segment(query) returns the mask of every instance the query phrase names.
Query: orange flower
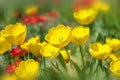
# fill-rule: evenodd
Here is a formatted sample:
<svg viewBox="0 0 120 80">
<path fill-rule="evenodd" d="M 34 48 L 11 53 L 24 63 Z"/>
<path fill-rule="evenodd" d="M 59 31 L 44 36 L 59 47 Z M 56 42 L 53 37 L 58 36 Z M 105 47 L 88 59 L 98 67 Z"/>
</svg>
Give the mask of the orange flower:
<svg viewBox="0 0 120 80">
<path fill-rule="evenodd" d="M 95 0 L 75 0 L 75 2 L 73 4 L 73 11 L 78 11 L 83 8 L 87 8 L 91 6 L 94 1 Z"/>
</svg>

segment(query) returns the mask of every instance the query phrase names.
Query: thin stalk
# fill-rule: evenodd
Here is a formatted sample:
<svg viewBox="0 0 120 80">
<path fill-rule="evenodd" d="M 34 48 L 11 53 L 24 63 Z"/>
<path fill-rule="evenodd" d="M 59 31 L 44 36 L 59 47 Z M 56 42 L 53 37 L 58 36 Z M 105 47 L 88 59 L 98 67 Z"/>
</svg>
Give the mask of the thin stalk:
<svg viewBox="0 0 120 80">
<path fill-rule="evenodd" d="M 84 62 L 84 58 L 82 48 L 83 47 L 79 46 L 80 50 L 81 56 L 83 66 L 84 68 L 85 63 Z"/>
<path fill-rule="evenodd" d="M 28 52 L 27 59 L 31 58 L 30 57 L 30 54 Z"/>
<path fill-rule="evenodd" d="M 56 67 L 52 61 L 50 61 L 50 62 L 55 69 Z"/>
<path fill-rule="evenodd" d="M 67 53 L 68 57 L 70 61 L 71 68 L 73 68 L 72 65 L 72 61 L 70 57 L 69 53 L 66 47 L 65 48 L 65 49 Z"/>
<path fill-rule="evenodd" d="M 22 46 L 19 46 L 21 51 L 22 57 L 23 55 L 24 60 L 27 60 L 23 51 L 21 47 Z"/>
<path fill-rule="evenodd" d="M 43 57 L 41 55 L 40 65 L 40 69 L 43 61 Z"/>
<path fill-rule="evenodd" d="M 55 65 L 51 60 L 50 62 L 54 68 L 57 72 L 62 73 L 59 68 L 59 67 Z"/>
<path fill-rule="evenodd" d="M 45 71 L 47 69 L 46 64 L 46 60 L 44 56 L 43 59 Z"/>
</svg>

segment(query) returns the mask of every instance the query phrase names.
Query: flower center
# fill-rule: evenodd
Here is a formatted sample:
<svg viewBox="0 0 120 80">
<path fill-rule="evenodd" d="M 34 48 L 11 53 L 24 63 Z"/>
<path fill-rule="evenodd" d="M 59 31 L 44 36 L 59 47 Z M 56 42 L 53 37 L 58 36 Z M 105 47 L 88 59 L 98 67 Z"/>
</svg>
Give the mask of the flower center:
<svg viewBox="0 0 120 80">
<path fill-rule="evenodd" d="M 63 38 L 64 37 L 59 37 L 58 40 L 60 42 L 62 42 Z"/>
</svg>

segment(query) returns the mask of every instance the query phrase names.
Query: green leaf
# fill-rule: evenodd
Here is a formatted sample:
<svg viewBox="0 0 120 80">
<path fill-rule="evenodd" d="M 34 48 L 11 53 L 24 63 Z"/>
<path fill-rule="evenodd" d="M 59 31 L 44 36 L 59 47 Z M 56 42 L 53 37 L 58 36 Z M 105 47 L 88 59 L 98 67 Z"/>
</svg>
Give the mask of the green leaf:
<svg viewBox="0 0 120 80">
<path fill-rule="evenodd" d="M 66 70 L 67 70 L 66 63 L 61 54 L 59 54 L 58 59 L 60 63 L 65 69 Z"/>
</svg>

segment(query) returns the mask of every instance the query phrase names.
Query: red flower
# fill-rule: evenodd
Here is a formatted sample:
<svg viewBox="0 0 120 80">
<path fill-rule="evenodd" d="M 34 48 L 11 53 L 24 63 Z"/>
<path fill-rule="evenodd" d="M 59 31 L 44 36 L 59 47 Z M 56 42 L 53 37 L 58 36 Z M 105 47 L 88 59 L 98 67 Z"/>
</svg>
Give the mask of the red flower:
<svg viewBox="0 0 120 80">
<path fill-rule="evenodd" d="M 22 56 L 20 47 L 18 45 L 17 47 L 12 49 L 11 51 L 11 55 L 14 56 Z"/>
<path fill-rule="evenodd" d="M 14 73 L 16 66 L 15 64 L 9 64 L 6 69 L 5 72 L 8 73 Z"/>
<path fill-rule="evenodd" d="M 40 20 L 40 23 L 44 24 L 47 20 L 48 20 L 46 16 L 39 15 L 37 16 L 23 16 L 22 21 L 23 23 L 28 24 L 28 23 L 33 25 L 39 22 Z"/>
<path fill-rule="evenodd" d="M 54 11 L 50 11 L 49 13 L 48 11 L 48 16 L 50 16 L 54 18 L 56 18 L 58 15 L 58 13 Z"/>
<path fill-rule="evenodd" d="M 38 17 L 37 15 L 38 20 L 42 22 L 46 22 L 48 20 L 46 16 L 39 15 Z"/>
<path fill-rule="evenodd" d="M 22 22 L 26 24 L 29 23 L 30 19 L 29 17 L 24 17 L 22 20 Z"/>
<path fill-rule="evenodd" d="M 22 61 L 18 60 L 15 60 L 15 65 L 18 66 L 20 65 L 18 64 Z"/>
<path fill-rule="evenodd" d="M 12 56 L 22 56 L 23 54 L 26 55 L 27 53 L 27 51 L 23 50 L 21 51 L 20 47 L 18 45 L 17 47 L 12 49 L 10 53 Z M 22 52 L 23 52 L 23 53 L 22 54 Z"/>
<path fill-rule="evenodd" d="M 73 9 L 74 11 L 78 11 L 82 8 L 90 7 L 91 5 L 94 1 L 95 0 L 76 0 L 73 5 Z"/>
<path fill-rule="evenodd" d="M 75 11 L 79 11 L 81 7 L 80 4 L 81 6 L 81 2 L 79 1 L 75 1 L 75 3 L 73 5 L 73 10 Z"/>
<path fill-rule="evenodd" d="M 29 23 L 32 24 L 36 24 L 38 22 L 38 18 L 33 16 L 34 17 L 30 17 Z"/>
<path fill-rule="evenodd" d="M 93 2 L 95 0 L 82 0 L 81 3 L 84 7 L 86 7 L 90 6 Z"/>
<path fill-rule="evenodd" d="M 6 69 L 5 72 L 6 73 L 14 73 L 17 66 L 19 66 L 19 63 L 22 61 L 18 60 L 15 60 L 15 64 L 9 64 Z"/>
</svg>

